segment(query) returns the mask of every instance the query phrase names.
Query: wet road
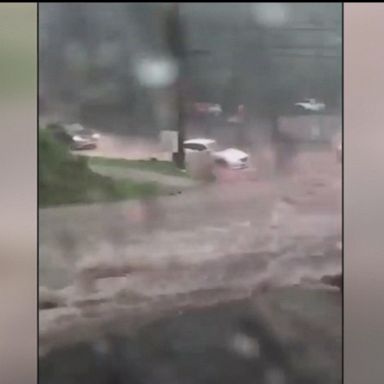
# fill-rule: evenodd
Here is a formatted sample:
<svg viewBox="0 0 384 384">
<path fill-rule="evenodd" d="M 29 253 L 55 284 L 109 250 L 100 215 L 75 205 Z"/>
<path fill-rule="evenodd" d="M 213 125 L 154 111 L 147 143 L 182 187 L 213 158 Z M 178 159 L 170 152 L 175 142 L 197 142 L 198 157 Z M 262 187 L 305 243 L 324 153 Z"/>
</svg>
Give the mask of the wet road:
<svg viewBox="0 0 384 384">
<path fill-rule="evenodd" d="M 263 179 L 255 177 L 245 177 L 246 173 L 228 174 L 219 182 L 161 199 L 156 219 L 152 226 L 146 226 L 145 212 L 139 202 L 127 202 L 42 209 L 40 213 L 40 286 L 50 288 L 56 308 L 49 310 L 40 310 L 40 348 L 42 354 L 54 346 L 67 345 L 85 340 L 95 340 L 103 329 L 108 331 L 120 329 L 125 332 L 132 332 L 158 319 L 194 308 L 211 307 L 217 304 L 250 298 L 265 288 L 301 286 L 305 291 L 318 288 L 320 276 L 342 273 L 341 250 L 338 243 L 341 237 L 341 193 L 340 166 L 331 154 L 307 154 L 301 158 L 295 175 L 279 179 Z M 331 325 L 323 324 L 327 336 L 334 331 L 339 336 L 339 305 L 329 307 L 328 301 L 319 301 L 315 292 L 312 300 L 315 305 L 308 305 L 295 295 L 291 297 L 302 312 L 326 311 L 329 316 L 338 317 Z M 339 346 L 332 344 L 331 348 L 338 351 Z M 316 323 L 315 316 L 309 323 Z"/>
<path fill-rule="evenodd" d="M 211 260 L 219 260 L 228 255 L 247 253 L 259 254 L 265 252 L 277 252 L 288 245 L 303 249 L 341 235 L 341 194 L 340 167 L 331 153 L 302 155 L 295 175 L 277 180 L 258 179 L 257 173 L 249 172 L 228 173 L 216 183 L 194 190 L 187 191 L 180 195 L 163 198 L 159 201 L 157 221 L 150 227 L 146 227 L 144 206 L 137 202 L 129 202 L 43 209 L 40 213 L 40 284 L 52 288 L 62 288 L 73 283 L 77 270 L 91 266 L 127 263 L 138 268 L 144 267 L 159 268 L 170 264 L 192 265 Z M 340 266 L 339 260 L 328 265 L 330 269 Z M 314 271 L 318 268 L 314 263 Z"/>
</svg>

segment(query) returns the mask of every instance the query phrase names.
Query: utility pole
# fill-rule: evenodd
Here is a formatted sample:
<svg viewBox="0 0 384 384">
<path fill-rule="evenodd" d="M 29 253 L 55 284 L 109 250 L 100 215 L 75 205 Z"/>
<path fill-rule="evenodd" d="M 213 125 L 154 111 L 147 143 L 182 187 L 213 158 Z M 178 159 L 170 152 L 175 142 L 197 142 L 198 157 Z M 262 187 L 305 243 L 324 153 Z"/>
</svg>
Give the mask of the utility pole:
<svg viewBox="0 0 384 384">
<path fill-rule="evenodd" d="M 169 3 L 167 11 L 166 24 L 166 40 L 168 44 L 170 52 L 178 67 L 178 76 L 174 86 L 175 91 L 174 95 L 175 101 L 174 106 L 176 109 L 176 125 L 175 129 L 178 134 L 178 145 L 177 152 L 173 154 L 173 160 L 179 168 L 184 169 L 185 167 L 185 154 L 184 150 L 185 130 L 185 121 L 184 84 L 186 52 L 182 26 L 181 24 L 179 10 L 179 3 Z"/>
</svg>

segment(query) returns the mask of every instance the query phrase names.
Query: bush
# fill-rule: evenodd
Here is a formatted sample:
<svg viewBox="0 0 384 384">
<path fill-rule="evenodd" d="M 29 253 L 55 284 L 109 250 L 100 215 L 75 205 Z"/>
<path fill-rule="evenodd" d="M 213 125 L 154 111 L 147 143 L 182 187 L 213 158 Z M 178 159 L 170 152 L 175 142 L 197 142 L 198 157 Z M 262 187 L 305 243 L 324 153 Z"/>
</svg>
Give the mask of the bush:
<svg viewBox="0 0 384 384">
<path fill-rule="evenodd" d="M 156 185 L 152 183 L 135 183 L 128 180 L 116 181 L 91 171 L 88 166 L 88 159 L 83 156 L 73 156 L 64 145 L 55 141 L 47 130 L 41 130 L 39 134 L 39 206 L 46 206 L 77 203 L 89 203 L 101 201 L 114 201 L 129 198 L 145 197 L 155 194 L 157 191 Z"/>
</svg>

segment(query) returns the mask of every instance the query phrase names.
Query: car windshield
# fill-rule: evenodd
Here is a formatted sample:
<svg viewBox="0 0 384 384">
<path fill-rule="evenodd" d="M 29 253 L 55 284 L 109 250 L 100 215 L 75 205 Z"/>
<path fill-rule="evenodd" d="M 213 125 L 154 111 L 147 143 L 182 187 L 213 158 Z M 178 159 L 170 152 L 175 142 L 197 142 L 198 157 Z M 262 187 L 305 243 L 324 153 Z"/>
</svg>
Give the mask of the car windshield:
<svg viewBox="0 0 384 384">
<path fill-rule="evenodd" d="M 207 146 L 199 143 L 186 143 L 185 145 L 184 143 L 184 148 L 187 149 L 199 151 L 202 151 L 207 150 Z"/>
<path fill-rule="evenodd" d="M 217 144 L 213 140 L 212 142 L 206 141 L 208 142 L 187 142 L 184 144 L 184 148 L 187 149 L 195 150 L 200 151 L 208 150 L 212 150 L 216 151 L 218 148 Z"/>
</svg>

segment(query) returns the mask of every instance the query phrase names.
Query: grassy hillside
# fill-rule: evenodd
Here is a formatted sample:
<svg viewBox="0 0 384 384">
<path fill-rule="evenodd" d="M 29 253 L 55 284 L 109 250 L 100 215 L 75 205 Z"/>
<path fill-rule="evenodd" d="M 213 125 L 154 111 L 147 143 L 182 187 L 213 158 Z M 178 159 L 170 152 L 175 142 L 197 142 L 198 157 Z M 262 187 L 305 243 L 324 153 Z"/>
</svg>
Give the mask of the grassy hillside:
<svg viewBox="0 0 384 384">
<path fill-rule="evenodd" d="M 78 203 L 89 203 L 105 201 L 116 201 L 125 199 L 145 197 L 157 193 L 157 186 L 153 183 L 136 183 L 129 180 L 113 180 L 95 173 L 90 170 L 86 158 L 73 156 L 65 147 L 53 140 L 49 132 L 40 129 L 39 138 L 39 205 L 42 207 L 56 205 Z"/>
<path fill-rule="evenodd" d="M 128 168 L 136 169 L 144 171 L 149 171 L 158 173 L 166 175 L 184 177 L 189 177 L 187 173 L 177 168 L 173 162 L 169 161 L 158 160 L 154 161 L 150 160 L 135 160 L 114 158 L 96 157 L 90 157 L 89 160 L 90 164 L 97 165 L 117 167 Z"/>
</svg>

